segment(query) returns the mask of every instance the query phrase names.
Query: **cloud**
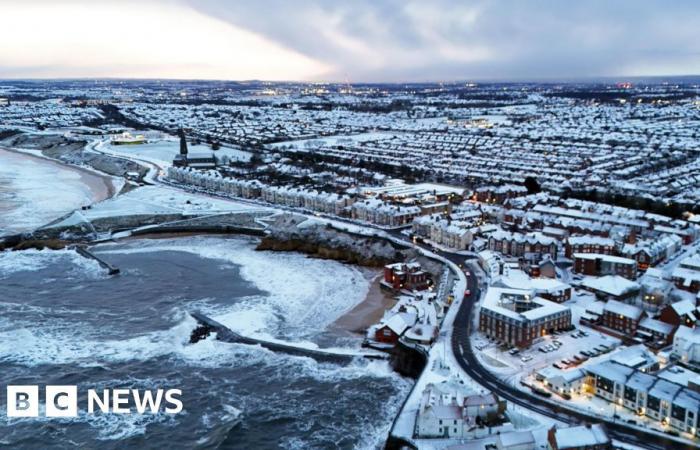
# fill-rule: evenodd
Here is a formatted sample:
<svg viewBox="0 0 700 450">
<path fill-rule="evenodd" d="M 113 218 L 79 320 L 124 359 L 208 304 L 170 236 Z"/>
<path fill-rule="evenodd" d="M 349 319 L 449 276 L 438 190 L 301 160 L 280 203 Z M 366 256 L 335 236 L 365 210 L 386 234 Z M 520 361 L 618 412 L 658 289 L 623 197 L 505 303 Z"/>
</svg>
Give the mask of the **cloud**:
<svg viewBox="0 0 700 450">
<path fill-rule="evenodd" d="M 20 73 L 63 76 L 136 76 L 243 79 L 249 78 L 336 81 L 409 81 L 572 78 L 597 76 L 700 74 L 700 60 L 695 42 L 700 15 L 700 5 L 693 0 L 666 1 L 654 0 L 596 0 L 578 1 L 538 0 L 199 0 L 100 0 L 0 0 L 0 15 L 3 19 L 0 40 L 15 44 L 0 46 L 0 75 Z"/>
<path fill-rule="evenodd" d="M 250 1 L 190 0 L 191 4 L 202 11 L 263 34 L 273 40 L 335 67 L 332 78 L 356 81 L 406 81 L 488 78 L 508 79 L 700 73 L 700 63 L 695 45 L 697 24 L 700 20 L 700 5 L 692 1 L 667 2 L 652 0 L 621 0 L 613 2 L 598 0 L 576 2 L 549 0 L 508 1 L 420 0 L 355 0 L 351 2 L 327 0 L 270 0 Z"/>
</svg>

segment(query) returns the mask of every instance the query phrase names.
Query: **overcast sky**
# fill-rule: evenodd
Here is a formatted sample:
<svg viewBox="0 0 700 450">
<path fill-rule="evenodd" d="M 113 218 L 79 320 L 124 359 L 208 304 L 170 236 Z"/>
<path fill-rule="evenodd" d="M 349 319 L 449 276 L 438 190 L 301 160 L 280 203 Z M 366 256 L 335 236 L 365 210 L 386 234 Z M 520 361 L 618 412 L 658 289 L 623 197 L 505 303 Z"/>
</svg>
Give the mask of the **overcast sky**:
<svg viewBox="0 0 700 450">
<path fill-rule="evenodd" d="M 453 0 L 71 0 L 0 0 L 0 78 L 117 77 L 346 81 L 350 82 L 551 79 L 609 76 L 613 77 L 700 74 L 700 1 L 607 0 L 501 0 L 485 1 Z"/>
</svg>

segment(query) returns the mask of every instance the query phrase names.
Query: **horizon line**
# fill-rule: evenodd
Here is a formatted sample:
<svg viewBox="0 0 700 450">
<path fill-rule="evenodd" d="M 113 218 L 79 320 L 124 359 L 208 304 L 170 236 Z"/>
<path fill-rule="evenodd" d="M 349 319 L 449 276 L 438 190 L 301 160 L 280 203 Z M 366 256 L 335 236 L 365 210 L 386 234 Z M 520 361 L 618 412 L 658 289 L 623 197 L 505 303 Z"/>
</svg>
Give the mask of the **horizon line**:
<svg viewBox="0 0 700 450">
<path fill-rule="evenodd" d="M 31 82 L 54 81 L 144 81 L 177 82 L 203 82 L 236 83 L 297 84 L 321 85 L 394 85 L 444 84 L 493 83 L 513 84 L 526 83 L 535 83 L 550 84 L 555 83 L 566 84 L 610 80 L 622 80 L 626 81 L 641 80 L 659 80 L 660 82 L 664 79 L 688 79 L 697 78 L 700 82 L 700 73 L 694 74 L 672 75 L 633 75 L 627 76 L 619 75 L 548 77 L 498 78 L 484 78 L 441 80 L 399 81 L 356 81 L 352 82 L 345 80 L 341 81 L 287 80 L 241 79 L 192 78 L 144 77 L 10 77 L 0 76 L 0 81 L 16 81 Z"/>
</svg>

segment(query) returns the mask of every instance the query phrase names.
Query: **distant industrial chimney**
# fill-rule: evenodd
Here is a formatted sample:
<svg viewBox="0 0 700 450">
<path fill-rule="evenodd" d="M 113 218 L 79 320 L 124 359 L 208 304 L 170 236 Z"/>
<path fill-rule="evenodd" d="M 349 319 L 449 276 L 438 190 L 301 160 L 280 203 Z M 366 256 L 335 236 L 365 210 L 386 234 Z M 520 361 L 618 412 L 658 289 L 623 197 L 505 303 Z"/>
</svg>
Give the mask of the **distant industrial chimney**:
<svg viewBox="0 0 700 450">
<path fill-rule="evenodd" d="M 180 128 L 178 132 L 178 134 L 180 138 L 180 155 L 185 156 L 187 156 L 188 152 L 188 150 L 184 129 Z"/>
</svg>

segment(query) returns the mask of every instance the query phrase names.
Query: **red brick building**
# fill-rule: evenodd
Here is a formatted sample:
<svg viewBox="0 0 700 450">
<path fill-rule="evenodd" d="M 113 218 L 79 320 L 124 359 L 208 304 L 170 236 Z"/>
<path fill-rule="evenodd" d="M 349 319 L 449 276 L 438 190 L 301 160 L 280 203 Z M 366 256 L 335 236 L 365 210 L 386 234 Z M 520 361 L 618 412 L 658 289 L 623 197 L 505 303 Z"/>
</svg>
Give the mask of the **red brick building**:
<svg viewBox="0 0 700 450">
<path fill-rule="evenodd" d="M 568 307 L 534 296 L 534 291 L 489 287 L 480 309 L 479 318 L 479 331 L 490 337 L 508 345 L 522 348 L 530 346 L 534 340 L 555 331 L 569 329 L 571 325 L 571 312 Z"/>
<path fill-rule="evenodd" d="M 542 257 L 547 254 L 552 260 L 556 260 L 558 251 L 557 241 L 540 233 L 523 234 L 519 233 L 512 233 L 500 230 L 489 236 L 489 250 L 507 255 L 518 257 L 523 257 L 527 255 L 538 255 Z"/>
<path fill-rule="evenodd" d="M 503 204 L 506 200 L 517 197 L 527 195 L 528 191 L 524 186 L 516 185 L 505 185 L 501 186 L 488 186 L 477 188 L 473 198 L 479 202 Z"/>
<path fill-rule="evenodd" d="M 662 310 L 659 316 L 659 320 L 676 327 L 682 325 L 692 328 L 697 324 L 700 311 L 694 302 L 686 299 L 666 306 Z"/>
<path fill-rule="evenodd" d="M 392 344 L 398 342 L 399 338 L 405 333 L 408 328 L 415 324 L 416 318 L 414 314 L 404 313 L 398 313 L 379 325 L 374 334 L 374 338 L 377 342 L 388 343 Z"/>
<path fill-rule="evenodd" d="M 617 275 L 632 280 L 637 279 L 637 263 L 635 260 L 606 254 L 588 253 L 573 253 L 574 262 L 574 272 L 592 276 Z"/>
<path fill-rule="evenodd" d="M 645 316 L 644 312 L 641 308 L 614 300 L 609 300 L 604 307 L 603 311 L 602 322 L 604 326 L 611 329 L 622 333 L 628 336 L 633 336 L 636 332 L 640 322 Z"/>
<path fill-rule="evenodd" d="M 606 255 L 613 255 L 617 254 L 617 248 L 614 240 L 609 238 L 598 236 L 586 235 L 584 236 L 573 236 L 568 238 L 565 248 L 565 255 L 570 259 L 574 253 L 590 253 Z"/>
<path fill-rule="evenodd" d="M 420 264 L 416 262 L 410 263 L 397 263 L 388 265 L 384 267 L 384 283 L 395 290 L 399 290 L 403 289 L 410 290 L 425 290 L 430 286 L 428 272 L 423 271 Z"/>
</svg>

